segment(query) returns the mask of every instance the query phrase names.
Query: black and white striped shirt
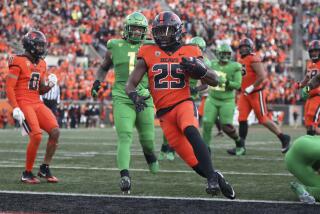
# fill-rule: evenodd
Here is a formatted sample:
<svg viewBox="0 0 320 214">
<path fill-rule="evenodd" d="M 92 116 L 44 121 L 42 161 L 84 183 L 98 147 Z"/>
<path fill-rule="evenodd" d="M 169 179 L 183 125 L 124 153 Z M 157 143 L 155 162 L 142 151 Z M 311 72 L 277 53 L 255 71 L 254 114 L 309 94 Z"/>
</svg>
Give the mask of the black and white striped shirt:
<svg viewBox="0 0 320 214">
<path fill-rule="evenodd" d="M 45 94 L 41 95 L 42 101 L 43 99 L 50 100 L 54 100 L 58 103 L 60 103 L 60 89 L 58 85 L 54 85 L 56 86 L 52 87 L 50 91 L 49 91 Z"/>
</svg>

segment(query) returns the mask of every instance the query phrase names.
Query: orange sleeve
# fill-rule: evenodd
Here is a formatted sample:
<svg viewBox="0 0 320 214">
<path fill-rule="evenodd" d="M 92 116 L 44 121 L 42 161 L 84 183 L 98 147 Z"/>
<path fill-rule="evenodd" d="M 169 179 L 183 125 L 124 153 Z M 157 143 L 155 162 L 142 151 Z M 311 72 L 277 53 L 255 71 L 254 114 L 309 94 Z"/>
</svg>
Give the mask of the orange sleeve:
<svg viewBox="0 0 320 214">
<path fill-rule="evenodd" d="M 11 65 L 10 67 L 9 65 L 9 72 L 6 79 L 6 93 L 10 104 L 13 108 L 18 107 L 14 90 L 15 87 L 21 70 L 19 66 L 15 65 Z"/>
<path fill-rule="evenodd" d="M 195 57 L 198 58 L 203 58 L 202 52 L 198 46 L 195 46 L 194 51 L 195 49 Z"/>
<path fill-rule="evenodd" d="M 145 54 L 144 54 L 146 49 L 146 45 L 142 45 L 139 49 L 137 55 L 137 59 L 144 59 Z"/>
</svg>

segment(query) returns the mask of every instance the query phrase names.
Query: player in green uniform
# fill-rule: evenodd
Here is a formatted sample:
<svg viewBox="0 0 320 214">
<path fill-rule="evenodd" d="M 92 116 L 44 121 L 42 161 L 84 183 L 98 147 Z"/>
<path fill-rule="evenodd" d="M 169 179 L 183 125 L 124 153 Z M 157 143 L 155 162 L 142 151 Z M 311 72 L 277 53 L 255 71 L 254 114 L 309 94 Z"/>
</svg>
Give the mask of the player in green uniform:
<svg viewBox="0 0 320 214">
<path fill-rule="evenodd" d="M 115 71 L 115 82 L 112 91 L 114 121 L 118 138 L 117 145 L 117 164 L 120 171 L 120 190 L 125 193 L 130 193 L 131 185 L 131 179 L 129 174 L 130 154 L 130 149 L 132 142 L 132 135 L 134 126 L 137 128 L 144 155 L 147 162 L 152 173 L 156 173 L 159 169 L 159 165 L 154 152 L 154 106 L 148 90 L 148 81 L 146 75 L 137 88 L 139 95 L 145 97 L 147 106 L 144 111 L 137 113 L 134 105 L 125 92 L 125 85 L 130 73 L 134 68 L 136 61 L 136 53 L 144 40 L 147 32 L 148 22 L 144 15 L 138 12 L 134 12 L 126 17 L 124 27 L 123 39 L 112 39 L 107 42 L 107 51 L 104 60 L 97 73 L 95 81 L 92 88 L 92 96 L 97 96 L 100 86 L 101 81 L 103 81 L 109 69 L 113 66 Z"/>
<path fill-rule="evenodd" d="M 240 138 L 235 129 L 233 125 L 233 118 L 235 107 L 235 94 L 234 90 L 240 89 L 242 79 L 241 72 L 242 65 L 238 63 L 231 60 L 232 48 L 227 44 L 220 44 L 217 49 L 217 56 L 218 60 L 211 60 L 211 69 L 215 70 L 220 77 L 224 77 L 226 79 L 226 83 L 224 85 L 215 87 L 210 87 L 209 91 L 209 95 L 205 103 L 203 122 L 203 137 L 205 142 L 208 146 L 210 150 L 212 128 L 215 123 L 217 117 L 219 116 L 222 126 L 222 130 L 231 138 L 236 142 L 236 155 L 243 155 L 245 152 L 243 141 Z"/>
<path fill-rule="evenodd" d="M 287 168 L 301 183 L 295 182 L 290 183 L 292 189 L 297 195 L 302 202 L 311 204 L 315 203 L 315 199 L 320 202 L 320 177 L 319 173 L 320 165 L 320 136 L 318 135 L 310 136 L 312 135 L 305 135 L 295 140 L 295 141 L 287 153 L 286 152 L 285 161 Z"/>
<path fill-rule="evenodd" d="M 161 148 L 160 154 L 159 155 L 158 160 L 164 160 L 166 157 L 166 159 L 171 161 L 175 159 L 175 151 L 169 145 L 167 140 L 164 135 L 163 138 L 163 142 Z M 207 84 L 204 84 L 198 85 L 198 80 L 190 78 L 189 82 L 190 86 L 191 97 L 194 101 L 195 100 L 199 98 L 199 92 L 200 92 L 208 88 Z M 189 44 L 193 44 L 198 45 L 202 52 L 205 52 L 206 48 L 206 44 L 205 40 L 201 37 L 194 37 L 190 40 Z M 205 57 L 204 56 L 204 61 L 208 66 L 210 65 L 210 61 Z"/>
</svg>

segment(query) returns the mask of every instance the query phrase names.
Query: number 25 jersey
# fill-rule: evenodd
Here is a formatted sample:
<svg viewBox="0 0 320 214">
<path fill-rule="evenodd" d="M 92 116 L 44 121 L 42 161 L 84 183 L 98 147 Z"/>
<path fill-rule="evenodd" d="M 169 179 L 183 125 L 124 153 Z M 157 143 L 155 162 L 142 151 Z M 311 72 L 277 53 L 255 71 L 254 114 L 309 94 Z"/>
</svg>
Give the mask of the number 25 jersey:
<svg viewBox="0 0 320 214">
<path fill-rule="evenodd" d="M 202 52 L 197 46 L 193 45 L 184 45 L 174 52 L 169 54 L 161 49 L 158 45 L 150 44 L 141 46 L 138 52 L 137 58 L 143 59 L 148 67 L 148 74 L 149 88 L 154 101 L 155 106 L 157 110 L 163 109 L 172 106 L 177 103 L 183 100 L 189 99 L 190 97 L 189 76 L 181 69 L 179 64 L 181 61 L 182 57 L 195 57 L 197 58 L 202 57 Z"/>
<path fill-rule="evenodd" d="M 9 61 L 9 75 L 12 74 L 18 77 L 16 85 L 14 89 L 15 94 L 17 102 L 23 102 L 32 104 L 41 102 L 39 92 L 39 87 L 42 78 L 43 80 L 46 70 L 46 63 L 42 58 L 37 64 L 33 64 L 26 56 L 22 55 L 17 55 L 11 57 Z"/>
</svg>

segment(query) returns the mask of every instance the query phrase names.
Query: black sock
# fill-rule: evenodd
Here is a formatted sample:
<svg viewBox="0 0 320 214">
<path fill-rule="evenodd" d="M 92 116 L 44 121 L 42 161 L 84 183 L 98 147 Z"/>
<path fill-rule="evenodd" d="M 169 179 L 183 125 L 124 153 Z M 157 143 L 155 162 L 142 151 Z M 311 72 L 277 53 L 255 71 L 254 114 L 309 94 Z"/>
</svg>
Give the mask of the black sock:
<svg viewBox="0 0 320 214">
<path fill-rule="evenodd" d="M 198 164 L 198 168 L 205 177 L 209 179 L 210 178 L 214 176 L 214 170 L 212 164 L 211 158 L 207 146 L 202 139 L 198 130 L 198 129 L 193 126 L 188 126 L 184 131 L 184 133 L 188 140 L 192 146 L 196 157 L 199 163 Z"/>
<path fill-rule="evenodd" d="M 199 162 L 196 166 L 192 167 L 192 168 L 196 173 L 205 178 L 206 178 L 206 177 L 202 171 L 201 170 L 199 166 Z"/>
<path fill-rule="evenodd" d="M 219 119 L 218 118 L 215 122 L 215 124 L 218 130 L 218 132 L 221 132 L 222 131 L 221 124 Z"/>
<path fill-rule="evenodd" d="M 285 137 L 283 133 L 278 134 L 277 136 L 282 143 L 285 139 Z"/>
<path fill-rule="evenodd" d="M 244 140 L 246 139 L 248 131 L 248 125 L 247 121 L 240 121 L 239 124 L 239 136 Z"/>
<path fill-rule="evenodd" d="M 120 176 L 122 177 L 126 176 L 129 177 L 129 171 L 126 169 L 120 171 Z"/>
<path fill-rule="evenodd" d="M 161 152 L 167 153 L 168 151 L 168 146 L 169 148 L 168 144 L 162 144 L 161 148 Z"/>
<path fill-rule="evenodd" d="M 155 157 L 154 153 L 148 154 L 144 152 L 144 155 L 147 162 L 149 164 L 156 162 L 157 160 L 156 155 Z"/>
</svg>

